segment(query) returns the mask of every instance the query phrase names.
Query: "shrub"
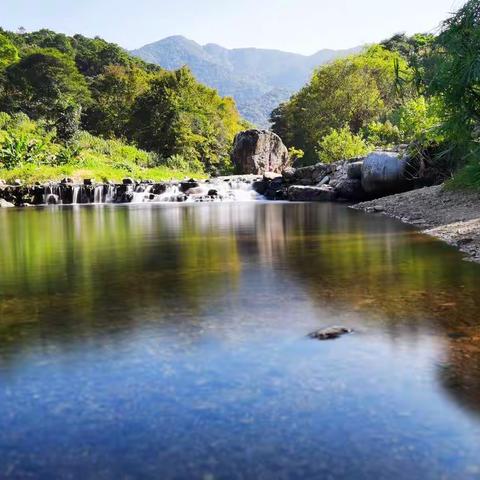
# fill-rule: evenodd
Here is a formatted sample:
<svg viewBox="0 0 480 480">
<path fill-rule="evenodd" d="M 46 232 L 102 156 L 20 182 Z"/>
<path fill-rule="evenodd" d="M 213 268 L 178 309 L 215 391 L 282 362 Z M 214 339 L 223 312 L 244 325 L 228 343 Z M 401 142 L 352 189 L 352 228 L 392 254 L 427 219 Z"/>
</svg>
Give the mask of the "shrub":
<svg viewBox="0 0 480 480">
<path fill-rule="evenodd" d="M 339 130 L 333 130 L 321 140 L 318 146 L 318 151 L 317 151 L 319 160 L 324 163 L 331 163 L 336 161 L 345 160 L 366 155 L 374 149 L 359 135 L 353 134 L 348 126 L 346 126 Z"/>
</svg>

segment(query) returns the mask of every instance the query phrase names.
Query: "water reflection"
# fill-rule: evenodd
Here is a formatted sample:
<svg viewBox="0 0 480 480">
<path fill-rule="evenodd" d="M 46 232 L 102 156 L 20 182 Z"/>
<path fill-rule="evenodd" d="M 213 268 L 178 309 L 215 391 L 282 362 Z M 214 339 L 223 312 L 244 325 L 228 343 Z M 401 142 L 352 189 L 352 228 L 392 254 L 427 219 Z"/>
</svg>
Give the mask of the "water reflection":
<svg viewBox="0 0 480 480">
<path fill-rule="evenodd" d="M 456 251 L 397 222 L 331 205 L 250 203 L 242 204 L 63 208 L 0 211 L 0 411 L 7 413 L 0 420 L 0 476 L 48 478 L 53 474 L 81 478 L 116 478 L 120 475 L 150 478 L 304 478 L 330 475 L 334 478 L 475 478 L 479 474 L 480 422 L 474 414 L 480 412 L 480 267 L 462 261 Z M 325 344 L 305 340 L 306 333 L 334 322 L 352 326 L 358 332 L 346 340 Z"/>
</svg>

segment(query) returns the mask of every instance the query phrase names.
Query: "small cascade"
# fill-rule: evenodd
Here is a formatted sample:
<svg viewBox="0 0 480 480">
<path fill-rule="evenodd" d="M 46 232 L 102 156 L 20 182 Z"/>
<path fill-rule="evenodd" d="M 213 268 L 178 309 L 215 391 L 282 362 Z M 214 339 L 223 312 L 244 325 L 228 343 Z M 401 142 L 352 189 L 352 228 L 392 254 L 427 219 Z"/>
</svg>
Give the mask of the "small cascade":
<svg viewBox="0 0 480 480">
<path fill-rule="evenodd" d="M 82 186 L 80 185 L 74 185 L 73 188 L 72 204 L 75 205 L 79 204 L 79 198 L 81 201 L 81 192 Z"/>
<path fill-rule="evenodd" d="M 62 202 L 60 187 L 59 185 L 46 185 L 44 191 L 44 198 L 43 200 L 45 205 L 52 205 L 61 204 Z"/>
<path fill-rule="evenodd" d="M 260 178 L 254 177 L 234 177 L 220 177 L 204 181 L 186 180 L 179 182 L 140 183 L 126 182 L 119 184 L 96 184 L 89 180 L 82 184 L 73 184 L 69 182 L 64 182 L 57 184 L 48 184 L 43 187 L 35 187 L 34 195 L 38 198 L 33 204 L 60 205 L 130 203 L 135 204 L 181 202 L 187 203 L 208 202 L 238 202 L 262 200 L 262 196 L 255 192 L 254 183 Z"/>
<path fill-rule="evenodd" d="M 96 204 L 100 204 L 104 203 L 104 194 L 103 196 L 104 191 L 104 187 L 103 185 L 99 185 L 95 187 L 94 192 L 94 203 Z"/>
<path fill-rule="evenodd" d="M 107 192 L 105 198 L 105 203 L 114 203 L 116 196 L 116 187 L 113 185 L 109 184 L 107 190 Z"/>
<path fill-rule="evenodd" d="M 136 187 L 132 197 L 131 203 L 142 203 L 148 201 L 149 201 L 149 197 L 152 190 L 153 189 L 153 185 L 143 185 L 141 184 Z"/>
</svg>

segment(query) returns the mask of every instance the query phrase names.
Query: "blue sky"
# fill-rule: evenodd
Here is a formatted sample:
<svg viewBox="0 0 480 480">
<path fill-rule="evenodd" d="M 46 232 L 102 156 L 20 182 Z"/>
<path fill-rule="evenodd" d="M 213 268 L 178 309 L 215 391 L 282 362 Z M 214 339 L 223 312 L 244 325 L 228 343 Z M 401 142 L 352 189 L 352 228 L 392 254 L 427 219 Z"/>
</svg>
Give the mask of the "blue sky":
<svg viewBox="0 0 480 480">
<path fill-rule="evenodd" d="M 171 35 L 183 35 L 200 43 L 217 43 L 227 47 L 246 47 L 273 48 L 306 54 L 311 54 L 322 48 L 346 48 L 381 40 L 397 32 L 435 31 L 442 19 L 463 4 L 463 0 L 241 0 L 234 1 L 222 0 L 2 0 L 2 14 L 0 26 L 15 31 L 20 25 L 30 30 L 46 27 L 69 34 L 80 33 L 89 36 L 97 35 L 128 48 L 135 48 Z"/>
</svg>

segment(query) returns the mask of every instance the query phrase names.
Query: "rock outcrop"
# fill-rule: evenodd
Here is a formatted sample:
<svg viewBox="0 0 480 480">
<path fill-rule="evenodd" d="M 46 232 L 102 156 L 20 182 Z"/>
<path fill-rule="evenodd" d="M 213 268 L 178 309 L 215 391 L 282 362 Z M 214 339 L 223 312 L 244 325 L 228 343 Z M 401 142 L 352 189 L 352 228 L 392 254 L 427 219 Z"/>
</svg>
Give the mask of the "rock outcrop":
<svg viewBox="0 0 480 480">
<path fill-rule="evenodd" d="M 290 160 L 287 148 L 283 143 L 279 136 L 272 132 L 265 130 L 258 130 L 254 129 L 241 132 L 235 136 L 232 160 L 237 173 L 242 174 L 252 174 L 257 175 L 269 172 L 280 173 L 290 165 Z"/>
</svg>

